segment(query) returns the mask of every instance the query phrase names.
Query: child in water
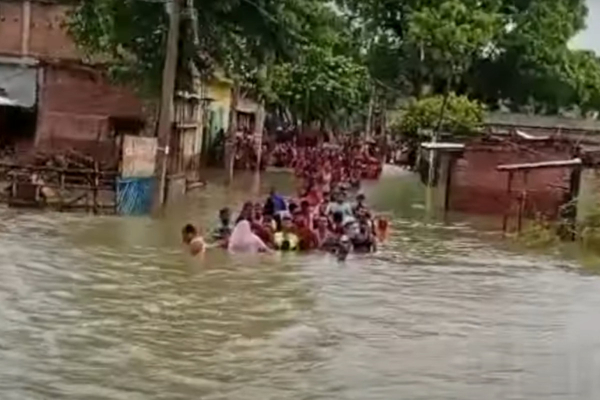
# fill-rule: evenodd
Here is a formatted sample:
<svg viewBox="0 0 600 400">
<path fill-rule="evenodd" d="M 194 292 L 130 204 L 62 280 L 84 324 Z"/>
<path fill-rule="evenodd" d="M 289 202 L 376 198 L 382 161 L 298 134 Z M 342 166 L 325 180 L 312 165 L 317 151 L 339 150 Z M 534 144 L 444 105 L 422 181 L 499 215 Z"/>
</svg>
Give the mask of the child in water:
<svg viewBox="0 0 600 400">
<path fill-rule="evenodd" d="M 387 219 L 382 217 L 381 217 L 377 220 L 376 233 L 377 238 L 380 242 L 384 242 L 388 239 L 389 235 L 389 223 Z"/>
<path fill-rule="evenodd" d="M 206 248 L 206 244 L 202 236 L 198 232 L 197 228 L 191 224 L 186 224 L 182 230 L 182 239 L 183 243 L 187 246 L 188 250 L 192 256 L 196 256 L 205 252 Z"/>
</svg>

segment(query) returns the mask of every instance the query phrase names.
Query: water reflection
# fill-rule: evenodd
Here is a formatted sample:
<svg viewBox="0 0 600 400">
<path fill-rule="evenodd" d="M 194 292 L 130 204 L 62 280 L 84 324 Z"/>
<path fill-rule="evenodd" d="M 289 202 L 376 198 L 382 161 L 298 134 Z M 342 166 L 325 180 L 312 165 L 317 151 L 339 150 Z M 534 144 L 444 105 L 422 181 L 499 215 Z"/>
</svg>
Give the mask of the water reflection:
<svg viewBox="0 0 600 400">
<path fill-rule="evenodd" d="M 600 324 L 597 317 L 600 306 L 600 284 L 597 277 L 587 277 L 558 267 L 565 263 L 548 256 L 518 255 L 497 244 L 497 234 L 475 231 L 468 225 L 423 223 L 422 193 L 412 177 L 392 177 L 366 188 L 372 205 L 393 215 L 394 235 L 376 256 L 353 256 L 345 264 L 325 255 L 267 256 L 250 259 L 231 258 L 218 251 L 208 253 L 203 263 L 188 259 L 179 247 L 179 228 L 189 220 L 211 228 L 220 206 L 240 204 L 257 185 L 246 175 L 230 191 L 217 184 L 168 210 L 164 219 L 97 217 L 63 214 L 27 213 L 1 209 L 0 258 L 3 276 L 0 282 L 0 398 L 11 399 L 300 399 L 595 399 L 600 398 Z M 262 191 L 271 184 L 292 185 L 284 174 L 261 181 Z"/>
</svg>

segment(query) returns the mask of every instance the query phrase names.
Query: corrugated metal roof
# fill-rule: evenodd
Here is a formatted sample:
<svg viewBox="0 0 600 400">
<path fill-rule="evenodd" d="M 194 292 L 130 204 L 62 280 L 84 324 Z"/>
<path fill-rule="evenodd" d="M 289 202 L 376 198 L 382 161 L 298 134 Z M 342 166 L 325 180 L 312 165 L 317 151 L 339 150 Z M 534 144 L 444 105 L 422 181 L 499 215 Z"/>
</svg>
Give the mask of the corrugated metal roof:
<svg viewBox="0 0 600 400">
<path fill-rule="evenodd" d="M 455 151 L 459 151 L 464 149 L 466 145 L 459 143 L 434 142 L 426 142 L 421 144 L 422 148 L 429 150 L 438 150 Z"/>
<path fill-rule="evenodd" d="M 593 131 L 600 131 L 600 121 L 593 119 L 569 118 L 557 116 L 532 115 L 516 113 L 509 113 L 491 112 L 486 114 L 484 121 L 484 125 L 500 125 L 525 128 L 523 127 L 554 129 L 572 130 Z"/>
<path fill-rule="evenodd" d="M 18 104 L 14 101 L 7 97 L 5 93 L 4 93 L 2 89 L 0 89 L 0 106 L 18 106 Z"/>
<path fill-rule="evenodd" d="M 28 66 L 13 64 L 0 64 L 0 92 L 5 99 L 7 104 L 3 105 L 15 106 L 29 108 L 34 107 L 37 101 L 37 69 Z"/>
</svg>

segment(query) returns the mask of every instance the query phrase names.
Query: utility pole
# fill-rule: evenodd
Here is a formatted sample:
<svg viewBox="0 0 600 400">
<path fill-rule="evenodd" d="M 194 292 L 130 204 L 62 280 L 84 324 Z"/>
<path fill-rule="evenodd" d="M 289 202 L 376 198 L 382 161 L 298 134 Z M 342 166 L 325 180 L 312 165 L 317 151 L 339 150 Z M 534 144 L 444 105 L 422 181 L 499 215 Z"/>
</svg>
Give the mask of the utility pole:
<svg viewBox="0 0 600 400">
<path fill-rule="evenodd" d="M 449 98 L 449 89 L 446 89 L 441 107 L 438 121 L 434 131 L 432 132 L 431 143 L 437 143 L 439 138 L 440 132 L 442 125 Z M 432 148 L 429 154 L 429 161 L 428 182 L 428 186 L 433 187 L 435 179 L 435 174 L 436 150 Z"/>
<path fill-rule="evenodd" d="M 166 54 L 162 78 L 162 84 L 158 126 L 158 147 L 156 160 L 157 174 L 159 178 L 159 186 L 155 201 L 155 208 L 157 209 L 163 206 L 165 202 L 167 185 L 167 171 L 169 156 L 169 147 L 172 127 L 173 101 L 177 68 L 179 35 L 182 4 L 183 0 L 173 0 L 166 3 L 167 10 L 170 10 L 169 21 L 169 28 L 166 46 Z"/>
<path fill-rule="evenodd" d="M 436 155 L 437 151 L 433 145 L 429 151 L 428 182 L 426 192 L 426 210 L 431 213 L 433 210 L 433 191 L 436 174 L 435 171 Z M 445 91 L 437 125 L 432 132 L 431 143 L 434 144 L 438 142 L 441 129 L 450 93 L 449 92 L 449 82 Z"/>
</svg>

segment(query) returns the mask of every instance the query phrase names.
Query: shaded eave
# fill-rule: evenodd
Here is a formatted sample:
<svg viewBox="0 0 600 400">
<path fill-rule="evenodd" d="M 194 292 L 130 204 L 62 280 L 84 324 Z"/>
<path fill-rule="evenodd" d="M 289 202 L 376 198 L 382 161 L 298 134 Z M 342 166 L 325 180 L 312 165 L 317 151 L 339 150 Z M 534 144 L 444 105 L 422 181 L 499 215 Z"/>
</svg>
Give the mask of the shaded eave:
<svg viewBox="0 0 600 400">
<path fill-rule="evenodd" d="M 464 150 L 465 145 L 460 143 L 440 142 L 425 142 L 420 144 L 422 148 L 428 150 L 436 150 L 448 152 L 459 152 Z"/>
</svg>

